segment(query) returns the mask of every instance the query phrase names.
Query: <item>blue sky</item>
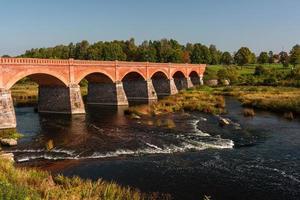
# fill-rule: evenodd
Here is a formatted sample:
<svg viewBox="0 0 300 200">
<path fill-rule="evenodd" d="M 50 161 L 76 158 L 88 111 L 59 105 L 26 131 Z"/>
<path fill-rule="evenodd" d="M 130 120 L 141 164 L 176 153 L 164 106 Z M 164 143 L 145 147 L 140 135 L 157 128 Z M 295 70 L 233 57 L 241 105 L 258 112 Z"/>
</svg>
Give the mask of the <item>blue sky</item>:
<svg viewBox="0 0 300 200">
<path fill-rule="evenodd" d="M 127 39 L 133 36 L 138 43 L 147 39 L 173 38 L 182 43 L 191 42 L 199 42 L 207 45 L 214 44 L 222 50 L 233 52 L 242 46 L 249 46 L 253 51 L 272 50 L 279 53 L 282 49 L 288 50 L 294 45 L 300 42 L 300 0 L 294 0 L 166 0 L 65 0 L 1 0 L 0 15 L 0 55 L 7 54 L 14 55 L 21 54 L 24 50 L 37 47 L 45 47 L 76 42 L 86 39 L 91 42 L 102 40 Z"/>
</svg>

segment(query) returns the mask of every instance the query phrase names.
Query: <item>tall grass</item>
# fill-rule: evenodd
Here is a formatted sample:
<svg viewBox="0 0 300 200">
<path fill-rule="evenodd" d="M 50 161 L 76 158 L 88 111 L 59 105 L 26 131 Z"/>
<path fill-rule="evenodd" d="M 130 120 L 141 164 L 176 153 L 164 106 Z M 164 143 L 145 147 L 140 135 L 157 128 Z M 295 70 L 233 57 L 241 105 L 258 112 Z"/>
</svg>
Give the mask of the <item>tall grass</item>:
<svg viewBox="0 0 300 200">
<path fill-rule="evenodd" d="M 166 199 L 170 199 L 169 195 L 148 194 L 150 195 L 143 194 L 137 190 L 127 187 L 122 187 L 114 183 L 101 180 L 94 182 L 87 180 L 83 180 L 77 177 L 72 178 L 68 178 L 61 176 L 52 177 L 48 172 L 41 171 L 33 169 L 25 169 L 15 168 L 12 163 L 5 160 L 0 160 L 0 200 L 33 200 L 37 199 L 54 200 L 128 200 L 144 200 Z"/>
<path fill-rule="evenodd" d="M 279 87 L 257 86 L 237 86 L 233 87 L 222 88 L 216 89 L 214 93 L 220 95 L 231 95 L 237 97 L 241 101 L 243 105 L 250 107 L 277 112 L 282 112 L 280 113 L 288 112 L 292 112 L 295 114 L 300 114 L 300 91 L 298 88 L 286 87 Z"/>
<path fill-rule="evenodd" d="M 224 112 L 225 104 L 224 98 L 221 96 L 212 94 L 213 88 L 202 86 L 197 88 L 189 89 L 182 91 L 175 95 L 167 97 L 155 103 L 148 105 L 137 106 L 129 108 L 128 113 L 132 113 L 140 115 L 145 115 L 152 116 L 182 111 L 198 111 L 208 113 L 219 114 Z"/>
</svg>

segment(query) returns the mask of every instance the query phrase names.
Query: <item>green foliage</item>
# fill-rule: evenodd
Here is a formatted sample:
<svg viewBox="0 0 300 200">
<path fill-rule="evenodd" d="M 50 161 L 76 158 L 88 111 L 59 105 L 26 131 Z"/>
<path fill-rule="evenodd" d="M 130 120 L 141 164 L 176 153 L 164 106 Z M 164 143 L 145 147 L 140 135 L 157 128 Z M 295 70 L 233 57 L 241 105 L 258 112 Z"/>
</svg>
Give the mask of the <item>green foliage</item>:
<svg viewBox="0 0 300 200">
<path fill-rule="evenodd" d="M 4 130 L 0 130 L 0 138 L 13 139 L 19 139 L 24 136 L 18 132 L 17 131 L 16 129 L 2 129 Z"/>
<path fill-rule="evenodd" d="M 208 64 L 211 63 L 212 60 L 211 55 L 209 48 L 208 48 L 204 45 L 198 43 L 194 45 L 191 55 L 191 62 L 194 63 L 204 63 Z"/>
<path fill-rule="evenodd" d="M 300 65 L 300 45 L 295 45 L 291 51 L 290 54 L 290 63 L 295 66 Z"/>
<path fill-rule="evenodd" d="M 220 69 L 217 74 L 218 77 L 220 81 L 225 80 L 229 80 L 231 84 L 233 84 L 237 83 L 239 75 L 239 74 L 236 68 L 234 67 L 225 67 L 227 68 Z"/>
<path fill-rule="evenodd" d="M 289 67 L 290 58 L 287 52 L 285 52 L 283 51 L 279 53 L 279 60 L 281 64 L 285 67 Z"/>
<path fill-rule="evenodd" d="M 232 55 L 228 52 L 224 52 L 222 55 L 221 59 L 221 63 L 225 65 L 229 65 L 233 63 L 234 61 Z"/>
<path fill-rule="evenodd" d="M 95 181 L 93 182 L 89 180 L 83 180 L 77 177 L 69 178 L 61 176 L 52 177 L 48 172 L 30 169 L 15 168 L 10 161 L 0 159 L 0 200 L 36 200 L 45 199 L 66 200 L 73 199 L 71 200 L 92 199 L 113 200 L 117 199 L 122 200 L 140 200 L 149 199 L 153 200 L 158 199 L 171 199 L 170 195 L 158 194 L 144 194 L 134 189 L 127 187 L 122 187 L 114 183 L 108 182 L 101 180 Z"/>
<path fill-rule="evenodd" d="M 269 56 L 267 52 L 261 52 L 261 54 L 259 56 L 257 61 L 259 62 L 257 63 L 264 64 L 269 62 Z"/>
<path fill-rule="evenodd" d="M 234 59 L 236 63 L 240 66 L 242 66 L 246 64 L 253 63 L 254 61 L 253 54 L 250 50 L 250 49 L 246 47 L 241 47 L 243 48 L 240 48 L 236 54 L 235 53 Z"/>
</svg>

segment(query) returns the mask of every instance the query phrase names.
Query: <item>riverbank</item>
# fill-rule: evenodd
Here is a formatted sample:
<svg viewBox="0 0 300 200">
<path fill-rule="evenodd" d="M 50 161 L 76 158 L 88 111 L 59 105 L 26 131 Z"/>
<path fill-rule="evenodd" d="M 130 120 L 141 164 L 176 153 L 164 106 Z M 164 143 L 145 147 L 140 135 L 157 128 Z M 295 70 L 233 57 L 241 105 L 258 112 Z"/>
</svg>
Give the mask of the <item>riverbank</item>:
<svg viewBox="0 0 300 200">
<path fill-rule="evenodd" d="M 166 195 L 148 194 L 150 195 L 143 194 L 137 190 L 127 187 L 122 187 L 114 183 L 100 180 L 94 182 L 89 180 L 83 180 L 77 177 L 72 178 L 68 178 L 61 176 L 52 176 L 49 172 L 41 171 L 35 169 L 15 168 L 12 163 L 6 160 L 0 160 L 0 199 L 16 199 L 20 200 L 31 199 L 55 199 L 67 200 L 71 199 L 75 200 L 84 199 L 94 199 L 113 200 L 117 199 L 128 200 L 136 200 L 149 199 L 153 200 L 158 199 L 171 199 Z"/>
<path fill-rule="evenodd" d="M 293 118 L 300 114 L 300 91 L 298 88 L 288 87 L 255 86 L 238 86 L 212 87 L 203 86 L 185 90 L 176 95 L 165 98 L 149 106 L 145 105 L 132 107 L 128 109 L 127 114 L 143 116 L 150 116 L 161 115 L 174 112 L 183 111 L 196 111 L 213 114 L 221 114 L 226 112 L 225 104 L 223 96 L 234 96 L 241 102 L 244 107 L 252 108 L 281 113 L 289 118 Z"/>
<path fill-rule="evenodd" d="M 296 116 L 300 114 L 300 92 L 299 88 L 289 87 L 282 87 L 260 86 L 233 86 L 231 87 L 225 87 L 215 88 L 213 93 L 217 95 L 226 95 L 233 96 L 239 99 L 244 107 L 249 107 L 269 111 L 285 114 L 286 113 L 291 113 Z"/>
<path fill-rule="evenodd" d="M 224 113 L 225 103 L 224 98 L 220 95 L 213 94 L 213 89 L 209 87 L 204 86 L 200 86 L 200 87 L 189 89 L 182 91 L 175 95 L 169 96 L 150 105 L 143 105 L 131 107 L 125 112 L 128 114 L 135 115 L 148 116 L 152 116 L 161 115 L 169 113 L 184 111 L 196 111 L 213 114 L 219 114 Z"/>
</svg>

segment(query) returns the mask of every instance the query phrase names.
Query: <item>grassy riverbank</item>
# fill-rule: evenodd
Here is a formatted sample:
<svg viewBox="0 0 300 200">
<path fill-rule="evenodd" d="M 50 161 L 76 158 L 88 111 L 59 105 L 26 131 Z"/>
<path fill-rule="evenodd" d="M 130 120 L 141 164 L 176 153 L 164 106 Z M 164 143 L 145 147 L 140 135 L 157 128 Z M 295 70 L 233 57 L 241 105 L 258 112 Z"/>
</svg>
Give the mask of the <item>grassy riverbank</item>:
<svg viewBox="0 0 300 200">
<path fill-rule="evenodd" d="M 167 97 L 157 102 L 150 105 L 144 105 L 132 107 L 128 109 L 127 113 L 135 114 L 139 115 L 152 116 L 181 111 L 198 111 L 202 112 L 215 114 L 219 114 L 224 112 L 225 104 L 224 98 L 220 95 L 213 94 L 213 89 L 205 86 L 201 86 L 194 89 L 189 89 L 182 91 L 175 95 Z"/>
<path fill-rule="evenodd" d="M 291 113 L 294 115 L 300 115 L 300 92 L 299 88 L 287 87 L 256 86 L 238 86 L 216 87 L 210 87 L 202 86 L 196 88 L 185 90 L 176 95 L 168 97 L 149 106 L 147 105 L 137 106 L 129 108 L 127 113 L 132 114 L 136 114 L 142 116 L 152 116 L 181 111 L 198 111 L 208 113 L 217 114 L 224 113 L 226 110 L 223 96 L 233 96 L 240 100 L 243 106 L 281 113 Z"/>
<path fill-rule="evenodd" d="M 297 115 L 300 115 L 300 89 L 291 87 L 280 87 L 258 86 L 235 86 L 231 87 L 222 87 L 214 89 L 214 94 L 219 95 L 227 95 L 234 96 L 240 100 L 244 106 L 270 111 L 282 113 L 291 112 Z"/>
<path fill-rule="evenodd" d="M 70 200 L 68 199 L 77 200 L 82 200 L 80 199 L 91 200 L 101 199 L 106 200 L 132 200 L 153 199 L 151 200 L 160 199 L 170 199 L 167 195 L 161 196 L 155 194 L 147 195 L 143 194 L 137 190 L 127 187 L 122 187 L 114 183 L 112 183 L 101 180 L 94 182 L 87 180 L 82 180 L 79 178 L 68 178 L 61 176 L 52 176 L 47 172 L 31 169 L 25 169 L 15 168 L 12 163 L 5 160 L 0 160 L 0 199 L 11 200 L 37 200 L 41 199 L 54 200 Z"/>
</svg>

